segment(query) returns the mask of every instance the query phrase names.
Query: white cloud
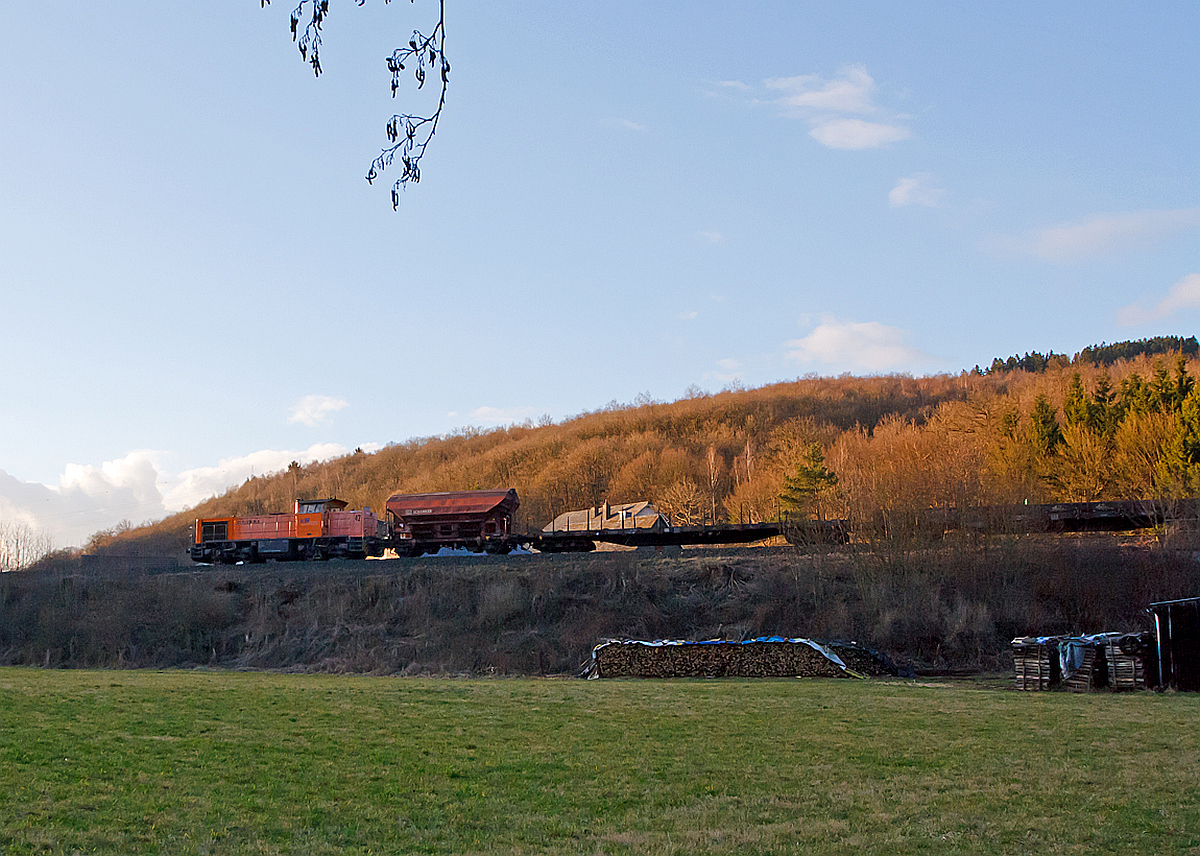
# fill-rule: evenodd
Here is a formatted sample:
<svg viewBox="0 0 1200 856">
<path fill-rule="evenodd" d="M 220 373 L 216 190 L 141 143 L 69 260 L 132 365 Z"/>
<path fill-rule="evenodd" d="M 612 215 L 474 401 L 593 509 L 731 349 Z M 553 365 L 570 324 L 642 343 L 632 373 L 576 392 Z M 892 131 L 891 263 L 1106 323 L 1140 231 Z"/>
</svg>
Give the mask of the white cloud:
<svg viewBox="0 0 1200 856">
<path fill-rule="evenodd" d="M 804 338 L 786 342 L 787 358 L 805 363 L 815 362 L 846 370 L 875 372 L 910 369 L 914 366 L 933 362 L 934 358 L 922 351 L 905 344 L 906 332 L 898 328 L 884 325 L 878 322 L 840 322 L 828 317 Z"/>
<path fill-rule="evenodd" d="M 717 361 L 716 365 L 718 370 L 712 370 L 704 372 L 702 379 L 706 381 L 713 381 L 724 384 L 738 383 L 742 382 L 743 364 L 739 361 L 728 357 Z"/>
<path fill-rule="evenodd" d="M 945 196 L 946 191 L 931 184 L 931 175 L 924 173 L 920 173 L 912 176 L 900 178 L 894 188 L 889 193 L 888 198 L 890 207 L 902 207 L 910 205 L 918 205 L 928 207 L 938 207 Z"/>
<path fill-rule="evenodd" d="M 782 108 L 784 115 L 807 120 L 812 127 L 809 135 L 826 147 L 844 150 L 860 150 L 876 148 L 908 138 L 912 133 L 902 124 L 903 118 L 882 109 L 875 104 L 876 84 L 863 65 L 842 66 L 835 78 L 826 78 L 815 74 L 765 80 L 764 84 L 767 89 L 782 93 L 765 100 Z M 862 116 L 874 116 L 876 120 L 866 120 Z"/>
<path fill-rule="evenodd" d="M 196 468 L 182 472 L 172 478 L 163 478 L 167 490 L 164 497 L 164 504 L 168 512 L 175 512 L 195 505 L 215 495 L 219 495 L 231 486 L 240 484 L 253 475 L 259 476 L 283 470 L 294 460 L 302 464 L 339 457 L 349 452 L 344 446 L 334 443 L 317 443 L 304 450 L 260 450 L 244 455 L 222 459 L 214 466 Z M 379 447 L 371 445 L 372 450 Z"/>
<path fill-rule="evenodd" d="M 1147 249 L 1180 233 L 1200 230 L 1200 208 L 1170 210 L 1149 210 L 1094 215 L 1083 219 L 1015 236 L 995 236 L 991 242 L 992 247 L 1003 251 L 1033 256 L 1052 262 L 1079 262 Z"/>
<path fill-rule="evenodd" d="M 1133 304 L 1121 308 L 1117 315 L 1117 323 L 1128 326 L 1147 323 L 1168 318 L 1183 310 L 1200 309 L 1200 274 L 1193 273 L 1187 275 L 1171 286 L 1166 296 L 1148 310 Z"/>
<path fill-rule="evenodd" d="M 614 117 L 606 120 L 607 124 L 613 127 L 623 128 L 637 132 L 643 132 L 647 130 L 646 126 L 635 122 L 627 118 L 618 118 Z"/>
<path fill-rule="evenodd" d="M 0 470 L 0 519 L 16 521 L 50 537 L 56 547 L 81 546 L 92 533 L 112 526 L 124 519 L 139 523 L 165 516 L 163 497 L 158 485 L 160 452 L 135 451 L 120 459 L 103 463 L 101 467 L 67 464 L 57 487 L 22 481 Z"/>
<path fill-rule="evenodd" d="M 723 235 L 717 231 L 707 230 L 701 230 L 697 234 L 706 241 L 713 244 L 718 244 L 723 242 Z"/>
<path fill-rule="evenodd" d="M 288 419 L 289 423 L 301 423 L 313 427 L 326 420 L 329 415 L 348 406 L 348 402 L 343 399 L 328 396 L 312 395 L 307 395 L 298 404 L 294 406 L 292 414 Z"/>
<path fill-rule="evenodd" d="M 782 90 L 784 94 L 775 102 L 793 111 L 793 115 L 807 116 L 810 110 L 816 110 L 832 112 L 869 113 L 875 110 L 872 100 L 875 83 L 863 65 L 848 65 L 841 68 L 839 77 L 830 80 L 814 74 L 793 77 L 768 79 L 764 84 L 771 89 Z"/>
<path fill-rule="evenodd" d="M 475 421 L 493 425 L 505 425 L 516 424 L 532 418 L 537 414 L 537 408 L 531 407 L 519 407 L 497 408 L 486 406 L 481 406 L 472 412 L 471 416 Z"/>
<path fill-rule="evenodd" d="M 678 320 L 695 320 L 698 316 L 698 312 L 694 310 L 690 310 L 682 313 L 678 316 Z"/>
<path fill-rule="evenodd" d="M 826 147 L 844 150 L 860 150 L 880 147 L 910 137 L 910 132 L 904 127 L 849 118 L 836 118 L 817 122 L 809 134 Z"/>
</svg>

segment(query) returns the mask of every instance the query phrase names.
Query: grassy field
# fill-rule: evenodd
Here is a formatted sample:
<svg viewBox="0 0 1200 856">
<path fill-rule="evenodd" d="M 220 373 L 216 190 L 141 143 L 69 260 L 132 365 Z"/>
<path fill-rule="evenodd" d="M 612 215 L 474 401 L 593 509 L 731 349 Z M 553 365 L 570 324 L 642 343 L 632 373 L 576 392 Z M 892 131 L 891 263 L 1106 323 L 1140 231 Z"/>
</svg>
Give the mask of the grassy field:
<svg viewBox="0 0 1200 856">
<path fill-rule="evenodd" d="M 267 853 L 733 854 L 882 852 L 893 853 L 1200 853 L 1200 696 L 1171 694 L 1032 694 L 979 686 L 824 680 L 629 682 L 513 679 L 475 680 L 295 676 L 259 673 L 106 671 L 98 672 L 4 669 L 0 671 L 0 854 L 100 852 L 190 854 Z"/>
</svg>

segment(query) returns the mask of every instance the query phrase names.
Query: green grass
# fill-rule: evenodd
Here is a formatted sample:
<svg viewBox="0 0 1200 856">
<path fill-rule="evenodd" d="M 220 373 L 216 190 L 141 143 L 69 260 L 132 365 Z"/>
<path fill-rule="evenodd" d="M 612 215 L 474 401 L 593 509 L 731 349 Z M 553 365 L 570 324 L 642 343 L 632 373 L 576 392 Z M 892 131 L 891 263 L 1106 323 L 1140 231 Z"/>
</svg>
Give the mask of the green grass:
<svg viewBox="0 0 1200 856">
<path fill-rule="evenodd" d="M 1174 694 L 1081 695 L 1020 693 L 968 685 L 933 686 L 840 680 L 628 682 L 317 677 L 254 673 L 1 670 L 0 675 L 0 854 L 52 853 L 500 853 L 655 854 L 730 853 L 1188 853 L 1200 846 L 1200 697 Z"/>
</svg>

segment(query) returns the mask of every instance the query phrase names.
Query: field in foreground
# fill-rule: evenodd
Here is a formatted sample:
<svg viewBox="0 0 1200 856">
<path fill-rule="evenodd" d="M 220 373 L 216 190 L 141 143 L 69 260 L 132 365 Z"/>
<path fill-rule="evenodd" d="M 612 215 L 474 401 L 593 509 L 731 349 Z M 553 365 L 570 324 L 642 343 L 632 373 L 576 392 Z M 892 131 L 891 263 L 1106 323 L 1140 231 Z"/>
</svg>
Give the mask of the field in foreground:
<svg viewBox="0 0 1200 856">
<path fill-rule="evenodd" d="M 208 672 L 65 671 L 0 669 L 0 854 L 99 852 L 194 854 L 246 853 L 840 853 L 854 851 L 901 853 L 1189 853 L 1200 845 L 1200 731 L 1200 696 L 1169 694 L 1030 694 L 972 685 L 826 680 L 615 682 L 544 679 L 449 680 Z"/>
</svg>

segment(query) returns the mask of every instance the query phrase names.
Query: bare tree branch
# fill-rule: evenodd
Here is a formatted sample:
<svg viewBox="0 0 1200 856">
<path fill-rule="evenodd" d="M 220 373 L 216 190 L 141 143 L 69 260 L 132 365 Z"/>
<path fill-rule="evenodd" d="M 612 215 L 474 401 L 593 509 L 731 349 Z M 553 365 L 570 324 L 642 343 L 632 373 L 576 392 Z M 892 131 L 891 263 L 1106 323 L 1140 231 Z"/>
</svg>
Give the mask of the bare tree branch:
<svg viewBox="0 0 1200 856">
<path fill-rule="evenodd" d="M 445 104 L 450 66 L 444 52 L 445 32 L 444 0 L 439 0 L 439 16 L 436 24 L 428 36 L 415 29 L 407 45 L 395 49 L 385 62 L 392 76 L 391 91 L 394 99 L 399 88 L 402 74 L 410 69 L 419 89 L 423 88 L 430 74 L 436 74 L 440 81 L 440 95 L 436 109 L 427 115 L 408 113 L 393 115 L 386 126 L 386 133 L 389 143 L 371 163 L 365 178 L 370 184 L 399 157 L 403 170 L 393 183 L 391 196 L 394 211 L 399 207 L 401 190 L 421 180 L 420 161 L 436 131 Z M 300 0 L 290 16 L 291 33 L 302 57 L 312 68 L 316 76 L 321 74 L 320 51 L 322 43 L 322 26 L 329 12 L 329 0 Z M 261 0 L 262 8 L 270 4 L 271 0 Z M 361 7 L 367 0 L 356 0 Z"/>
</svg>

